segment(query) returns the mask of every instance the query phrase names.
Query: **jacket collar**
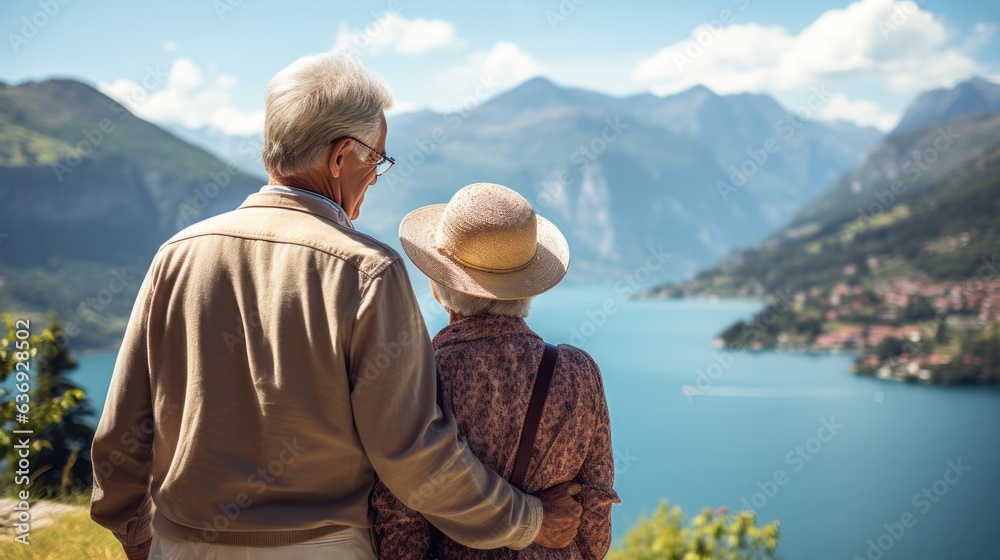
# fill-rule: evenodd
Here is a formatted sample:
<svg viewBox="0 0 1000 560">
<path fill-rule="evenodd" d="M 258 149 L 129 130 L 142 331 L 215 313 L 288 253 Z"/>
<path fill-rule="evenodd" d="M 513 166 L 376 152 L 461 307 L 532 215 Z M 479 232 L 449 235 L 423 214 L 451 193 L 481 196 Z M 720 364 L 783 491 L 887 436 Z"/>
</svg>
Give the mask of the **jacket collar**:
<svg viewBox="0 0 1000 560">
<path fill-rule="evenodd" d="M 524 319 L 499 315 L 483 314 L 464 318 L 448 325 L 439 331 L 432 341 L 435 350 L 449 346 L 485 338 L 495 338 L 513 336 L 530 336 L 540 339 L 542 338 L 529 328 Z"/>
<path fill-rule="evenodd" d="M 334 201 L 313 192 L 298 188 L 270 185 L 266 185 L 258 192 L 250 195 L 238 208 L 259 207 L 278 207 L 310 213 L 327 219 L 349 229 L 355 229 L 353 224 L 343 209 Z"/>
</svg>

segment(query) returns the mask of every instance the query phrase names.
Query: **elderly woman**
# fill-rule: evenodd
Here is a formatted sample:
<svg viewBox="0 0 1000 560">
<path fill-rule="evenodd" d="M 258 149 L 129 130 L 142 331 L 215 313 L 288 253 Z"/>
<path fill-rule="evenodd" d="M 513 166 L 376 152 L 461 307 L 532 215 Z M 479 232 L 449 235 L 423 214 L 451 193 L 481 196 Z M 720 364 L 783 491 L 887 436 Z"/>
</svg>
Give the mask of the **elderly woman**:
<svg viewBox="0 0 1000 560">
<path fill-rule="evenodd" d="M 535 214 L 529 202 L 513 190 L 496 184 L 477 183 L 461 189 L 449 203 L 417 209 L 405 218 L 399 231 L 403 247 L 413 263 L 431 279 L 434 297 L 450 313 L 450 323 L 433 338 L 442 408 L 454 414 L 460 431 L 481 462 L 510 480 L 543 356 L 547 344 L 524 323 L 533 297 L 551 288 L 564 277 L 570 260 L 567 241 L 552 223 Z M 419 514 L 406 508 L 385 486 L 377 483 L 372 503 L 377 512 L 376 525 L 383 558 L 604 558 L 611 541 L 610 508 L 619 501 L 613 489 L 614 470 L 608 414 L 600 370 L 586 351 L 560 344 L 531 452 L 521 489 L 529 493 L 571 480 L 584 486 L 578 497 L 583 509 L 578 535 L 566 549 L 550 549 L 533 545 L 519 551 L 509 549 L 475 550 L 458 544 L 436 530 Z"/>
</svg>

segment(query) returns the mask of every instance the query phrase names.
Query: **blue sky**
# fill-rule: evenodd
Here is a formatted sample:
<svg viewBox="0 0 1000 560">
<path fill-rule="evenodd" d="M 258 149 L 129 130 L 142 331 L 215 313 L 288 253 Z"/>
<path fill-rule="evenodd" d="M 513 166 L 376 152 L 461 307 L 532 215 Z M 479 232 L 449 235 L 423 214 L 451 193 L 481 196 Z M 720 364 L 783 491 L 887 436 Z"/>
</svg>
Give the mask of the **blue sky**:
<svg viewBox="0 0 1000 560">
<path fill-rule="evenodd" d="M 448 112 L 485 90 L 495 94 L 535 75 L 545 75 L 557 83 L 619 95 L 651 91 L 662 96 L 702 83 L 719 93 L 758 92 L 772 94 L 789 109 L 804 102 L 812 88 L 824 88 L 830 99 L 818 114 L 822 118 L 840 118 L 888 129 L 917 94 L 929 88 L 949 86 L 977 74 L 1000 82 L 1000 51 L 996 35 L 1000 12 L 997 0 L 922 1 L 862 0 L 855 2 L 752 0 L 713 0 L 693 3 L 574 0 L 467 2 L 389 0 L 328 3 L 316 1 L 203 0 L 150 2 L 60 0 L 6 1 L 0 7 L 5 39 L 0 58 L 0 80 L 12 84 L 57 76 L 81 79 L 126 103 L 141 116 L 156 122 L 215 128 L 231 134 L 249 134 L 261 129 L 264 89 L 271 76 L 299 56 L 339 47 L 353 49 L 394 88 L 398 112 L 425 107 Z"/>
</svg>

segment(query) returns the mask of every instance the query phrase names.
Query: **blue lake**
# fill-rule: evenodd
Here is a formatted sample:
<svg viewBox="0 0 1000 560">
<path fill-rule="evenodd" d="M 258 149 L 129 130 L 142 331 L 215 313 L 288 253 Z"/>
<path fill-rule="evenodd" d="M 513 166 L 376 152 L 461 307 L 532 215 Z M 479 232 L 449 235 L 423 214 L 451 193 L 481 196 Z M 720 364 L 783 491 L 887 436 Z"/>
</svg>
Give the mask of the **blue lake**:
<svg viewBox="0 0 1000 560">
<path fill-rule="evenodd" d="M 602 367 L 610 409 L 618 475 L 616 487 L 624 502 L 613 511 L 616 539 L 664 499 L 694 515 L 701 507 L 755 508 L 761 521 L 780 520 L 782 534 L 779 552 L 789 560 L 813 560 L 867 558 L 927 560 L 946 558 L 991 558 L 1000 502 L 1000 391 L 990 388 L 918 386 L 855 376 L 850 372 L 851 356 L 812 356 L 780 353 L 730 354 L 712 346 L 713 337 L 733 320 L 749 317 L 761 304 L 749 302 L 629 301 L 611 288 L 559 288 L 537 299 L 527 323 L 549 341 L 574 343 L 590 352 Z M 74 377 L 87 391 L 99 411 L 104 405 L 115 354 L 86 356 Z M 417 280 L 419 294 L 432 334 L 447 322 L 446 318 Z"/>
</svg>

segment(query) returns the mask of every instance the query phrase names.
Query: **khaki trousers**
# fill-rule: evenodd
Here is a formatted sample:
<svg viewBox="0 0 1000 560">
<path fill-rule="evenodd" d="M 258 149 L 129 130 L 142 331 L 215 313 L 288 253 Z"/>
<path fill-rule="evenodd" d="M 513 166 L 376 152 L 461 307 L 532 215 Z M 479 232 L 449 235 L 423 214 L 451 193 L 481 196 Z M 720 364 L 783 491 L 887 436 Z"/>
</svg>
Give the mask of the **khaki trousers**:
<svg viewBox="0 0 1000 560">
<path fill-rule="evenodd" d="M 377 560 L 371 529 L 352 528 L 293 545 L 260 548 L 191 542 L 177 539 L 154 532 L 149 560 L 329 560 Z"/>
</svg>

